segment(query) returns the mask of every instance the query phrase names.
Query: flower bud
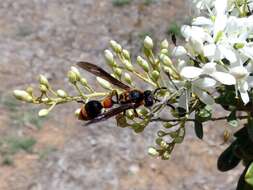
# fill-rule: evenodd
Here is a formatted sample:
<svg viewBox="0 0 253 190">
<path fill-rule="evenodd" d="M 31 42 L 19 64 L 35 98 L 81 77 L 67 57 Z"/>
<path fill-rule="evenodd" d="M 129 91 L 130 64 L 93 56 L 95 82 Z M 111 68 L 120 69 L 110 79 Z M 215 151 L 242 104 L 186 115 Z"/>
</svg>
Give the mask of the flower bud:
<svg viewBox="0 0 253 190">
<path fill-rule="evenodd" d="M 127 73 L 124 73 L 124 79 L 127 83 L 131 85 L 132 84 L 132 80 L 131 76 Z"/>
<path fill-rule="evenodd" d="M 185 56 L 187 53 L 186 49 L 182 46 L 179 46 L 175 47 L 172 51 L 172 56 L 176 57 Z"/>
<path fill-rule="evenodd" d="M 48 116 L 49 110 L 47 109 L 42 109 L 38 112 L 38 116 L 41 117 L 45 117 L 47 114 Z"/>
<path fill-rule="evenodd" d="M 161 49 L 160 53 L 162 54 L 166 54 L 165 55 L 169 53 L 168 49 Z"/>
<path fill-rule="evenodd" d="M 127 60 L 123 60 L 123 64 L 125 65 L 127 70 L 131 72 L 133 71 L 133 65 Z"/>
<path fill-rule="evenodd" d="M 114 56 L 111 51 L 107 49 L 107 50 L 104 51 L 104 55 L 107 63 L 109 66 L 113 67 L 117 66 L 115 60 L 114 61 Z"/>
<path fill-rule="evenodd" d="M 33 88 L 30 86 L 26 88 L 26 92 L 32 96 L 33 92 Z"/>
<path fill-rule="evenodd" d="M 233 45 L 234 49 L 240 49 L 244 47 L 244 44 L 242 43 L 236 43 Z"/>
<path fill-rule="evenodd" d="M 134 114 L 133 110 L 127 110 L 126 114 L 127 118 L 132 120 L 133 118 L 134 120 Z"/>
<path fill-rule="evenodd" d="M 120 78 L 122 75 L 122 69 L 118 68 L 114 68 L 113 71 L 114 69 L 114 74 Z"/>
<path fill-rule="evenodd" d="M 85 78 L 81 78 L 80 81 L 81 85 L 86 86 L 88 86 L 88 83 L 86 79 Z"/>
<path fill-rule="evenodd" d="M 76 109 L 75 113 L 74 113 L 77 118 L 81 115 L 80 114 L 81 108 L 77 108 L 79 109 Z"/>
<path fill-rule="evenodd" d="M 148 150 L 148 154 L 152 156 L 159 156 L 159 152 L 157 151 L 158 150 L 153 147 L 149 147 Z"/>
<path fill-rule="evenodd" d="M 112 41 L 111 39 L 110 44 L 112 48 L 115 53 L 120 53 L 122 50 L 122 48 L 120 44 L 113 40 Z"/>
<path fill-rule="evenodd" d="M 166 160 L 170 159 L 171 156 L 169 152 L 167 151 L 165 151 L 162 156 L 162 159 Z"/>
<path fill-rule="evenodd" d="M 111 90 L 112 89 L 111 84 L 107 81 L 99 77 L 96 77 L 96 79 L 98 82 L 103 88 Z"/>
<path fill-rule="evenodd" d="M 170 74 L 171 78 L 175 80 L 180 80 L 180 78 L 179 74 L 175 73 L 171 68 L 167 66 L 163 66 L 163 68 L 164 72 Z"/>
<path fill-rule="evenodd" d="M 144 40 L 144 47 L 149 50 L 152 50 L 153 48 L 153 40 L 148 36 L 146 36 Z"/>
<path fill-rule="evenodd" d="M 230 69 L 230 74 L 231 74 L 238 80 L 246 78 L 249 74 L 248 70 L 244 67 L 242 66 L 237 66 Z"/>
<path fill-rule="evenodd" d="M 42 93 L 46 93 L 48 89 L 47 88 L 45 85 L 41 84 L 40 84 L 39 88 L 40 86 L 40 90 Z"/>
<path fill-rule="evenodd" d="M 153 70 L 151 74 L 151 78 L 154 82 L 158 82 L 157 81 L 159 78 L 160 74 L 157 70 Z"/>
<path fill-rule="evenodd" d="M 76 67 L 72 66 L 71 68 L 71 72 L 72 70 L 76 75 L 77 81 L 80 81 L 81 76 L 80 75 L 79 71 Z"/>
<path fill-rule="evenodd" d="M 164 39 L 161 43 L 161 49 L 168 49 L 169 48 L 169 44 L 167 40 L 168 39 Z"/>
<path fill-rule="evenodd" d="M 70 83 L 75 84 L 76 84 L 77 80 L 77 77 L 75 72 L 71 70 L 72 71 L 69 71 L 67 75 Z"/>
<path fill-rule="evenodd" d="M 49 88 L 49 83 L 47 79 L 44 75 L 40 75 L 39 78 L 39 83 L 45 86 L 47 87 L 45 88 Z"/>
<path fill-rule="evenodd" d="M 44 97 L 40 100 L 42 100 L 42 102 L 46 102 L 50 100 L 49 99 L 48 97 Z"/>
<path fill-rule="evenodd" d="M 160 143 L 161 148 L 166 149 L 170 146 L 169 145 L 166 141 L 162 140 Z"/>
<path fill-rule="evenodd" d="M 150 71 L 149 70 L 149 65 L 147 61 L 140 56 L 138 56 L 137 59 L 137 63 L 141 68 L 142 66 L 142 69 L 146 72 Z"/>
<path fill-rule="evenodd" d="M 27 102 L 32 102 L 33 100 L 32 96 L 27 92 L 23 90 L 15 90 L 13 91 L 13 95 L 14 95 L 16 99 Z"/>
<path fill-rule="evenodd" d="M 168 66 L 172 65 L 172 61 L 171 60 L 167 55 L 163 54 L 160 55 L 160 59 L 161 59 L 163 64 Z"/>
<path fill-rule="evenodd" d="M 137 109 L 137 113 L 140 115 L 145 116 L 149 113 L 147 109 L 145 108 L 140 108 L 142 109 Z"/>
<path fill-rule="evenodd" d="M 67 97 L 67 93 L 63 90 L 59 89 L 57 91 L 57 95 L 62 98 L 66 98 Z"/>
<path fill-rule="evenodd" d="M 125 49 L 124 48 L 122 52 L 124 57 L 124 58 L 130 61 L 131 58 L 130 55 L 129 51 L 128 51 Z"/>
</svg>

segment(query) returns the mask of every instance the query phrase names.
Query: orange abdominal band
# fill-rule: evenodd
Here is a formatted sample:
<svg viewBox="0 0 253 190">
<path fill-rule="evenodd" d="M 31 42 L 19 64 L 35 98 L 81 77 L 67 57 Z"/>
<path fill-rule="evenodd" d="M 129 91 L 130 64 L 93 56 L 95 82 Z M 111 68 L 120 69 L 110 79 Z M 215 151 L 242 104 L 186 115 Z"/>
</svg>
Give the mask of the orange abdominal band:
<svg viewBox="0 0 253 190">
<path fill-rule="evenodd" d="M 102 106 L 105 108 L 111 108 L 113 106 L 113 102 L 111 97 L 106 97 L 102 102 Z"/>
</svg>

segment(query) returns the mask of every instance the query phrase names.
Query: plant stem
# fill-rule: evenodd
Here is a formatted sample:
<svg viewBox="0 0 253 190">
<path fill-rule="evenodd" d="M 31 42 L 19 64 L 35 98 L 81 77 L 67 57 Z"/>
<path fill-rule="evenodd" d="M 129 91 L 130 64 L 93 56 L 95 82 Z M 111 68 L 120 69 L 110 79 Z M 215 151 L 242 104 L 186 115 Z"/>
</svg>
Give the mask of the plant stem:
<svg viewBox="0 0 253 190">
<path fill-rule="evenodd" d="M 177 122 L 185 120 L 186 121 L 194 122 L 196 120 L 194 119 L 190 119 L 192 118 L 187 119 L 183 118 L 175 119 L 170 119 L 158 117 L 158 118 L 151 119 L 150 122 L 160 121 L 161 122 Z M 220 117 L 210 118 L 209 122 L 210 121 L 226 120 L 229 117 L 227 116 L 224 116 Z M 247 116 L 238 116 L 237 119 L 242 120 L 246 119 L 249 117 Z"/>
</svg>

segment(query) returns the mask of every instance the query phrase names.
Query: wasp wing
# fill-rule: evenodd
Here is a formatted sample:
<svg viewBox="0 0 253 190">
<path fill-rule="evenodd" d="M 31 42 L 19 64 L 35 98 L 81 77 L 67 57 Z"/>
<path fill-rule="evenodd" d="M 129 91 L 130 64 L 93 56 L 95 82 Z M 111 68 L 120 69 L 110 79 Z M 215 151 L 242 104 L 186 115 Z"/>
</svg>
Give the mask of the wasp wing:
<svg viewBox="0 0 253 190">
<path fill-rule="evenodd" d="M 78 62 L 77 65 L 83 69 L 89 72 L 106 80 L 112 84 L 119 87 L 120 88 L 125 90 L 129 90 L 130 88 L 129 86 L 123 83 L 117 79 L 113 77 L 107 72 L 101 68 L 96 65 L 93 64 L 88 62 Z"/>
<path fill-rule="evenodd" d="M 104 121 L 123 112 L 126 110 L 131 109 L 132 109 L 136 108 L 135 104 L 131 103 L 127 103 L 129 104 L 122 104 L 121 106 L 114 108 L 111 109 L 99 115 L 95 118 L 89 121 L 85 124 L 85 126 L 99 122 Z"/>
</svg>

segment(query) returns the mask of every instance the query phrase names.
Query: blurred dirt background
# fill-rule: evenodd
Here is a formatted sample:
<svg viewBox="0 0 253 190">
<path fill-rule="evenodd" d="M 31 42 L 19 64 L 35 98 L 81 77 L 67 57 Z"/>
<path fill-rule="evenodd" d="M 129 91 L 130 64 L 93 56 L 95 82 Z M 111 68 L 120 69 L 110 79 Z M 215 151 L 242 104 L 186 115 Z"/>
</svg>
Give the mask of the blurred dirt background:
<svg viewBox="0 0 253 190">
<path fill-rule="evenodd" d="M 74 104 L 59 106 L 44 120 L 37 117 L 38 107 L 20 103 L 12 98 L 11 93 L 13 89 L 21 89 L 30 84 L 35 87 L 39 73 L 46 75 L 55 88 L 71 89 L 66 79 L 66 74 L 69 68 L 78 60 L 89 60 L 104 66 L 103 50 L 107 48 L 109 40 L 113 39 L 118 41 L 134 55 L 139 51 L 143 38 L 147 34 L 151 35 L 156 42 L 169 37 L 167 32 L 171 24 L 175 22 L 182 23 L 189 19 L 190 10 L 188 1 L 157 0 L 153 1 L 141 0 L 134 0 L 125 6 L 115 6 L 115 1 L 106 0 L 3 0 L 0 3 L 0 99 L 0 190 L 119 190 L 234 190 L 240 169 L 225 174 L 217 171 L 216 166 L 216 159 L 219 154 L 227 145 L 222 145 L 222 135 L 226 126 L 223 122 L 216 122 L 205 126 L 205 136 L 203 141 L 198 140 L 193 133 L 192 126 L 188 125 L 188 132 L 183 144 L 176 146 L 170 161 L 163 161 L 152 158 L 147 155 L 147 147 L 154 144 L 155 132 L 160 128 L 159 124 L 148 127 L 143 134 L 136 135 L 129 129 L 121 129 L 116 127 L 113 119 L 107 122 L 84 128 L 75 118 L 73 113 L 80 105 Z M 93 85 L 94 77 L 83 72 Z M 220 115 L 222 111 L 215 114 Z"/>
</svg>

